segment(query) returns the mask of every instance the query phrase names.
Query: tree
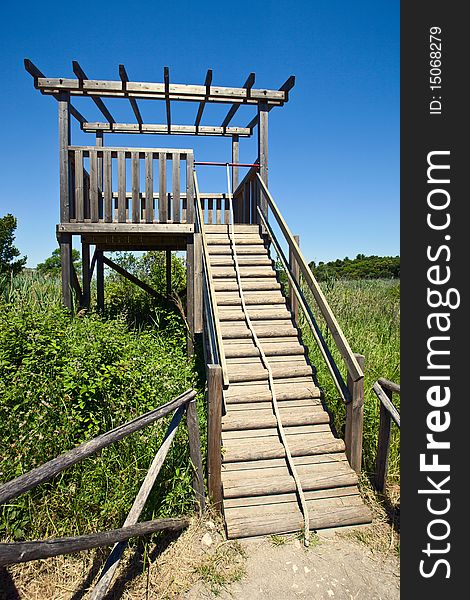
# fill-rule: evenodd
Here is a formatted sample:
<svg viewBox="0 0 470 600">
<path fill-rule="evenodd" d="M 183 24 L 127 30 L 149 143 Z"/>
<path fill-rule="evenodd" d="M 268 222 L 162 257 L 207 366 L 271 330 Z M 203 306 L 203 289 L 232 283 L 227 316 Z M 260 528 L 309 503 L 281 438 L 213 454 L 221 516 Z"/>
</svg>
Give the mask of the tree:
<svg viewBox="0 0 470 600">
<path fill-rule="evenodd" d="M 15 275 L 20 272 L 21 272 L 25 265 L 27 257 L 19 258 L 20 252 L 13 244 L 15 237 L 14 233 L 17 226 L 17 219 L 11 214 L 6 214 L 5 216 L 0 218 L 0 275 L 7 274 L 11 274 Z"/>
<path fill-rule="evenodd" d="M 56 248 L 52 253 L 44 262 L 37 265 L 37 271 L 42 274 L 48 275 L 58 275 L 61 270 L 61 261 L 60 248 Z M 75 267 L 78 272 L 80 269 L 80 252 L 76 249 L 72 249 L 72 260 Z"/>
</svg>

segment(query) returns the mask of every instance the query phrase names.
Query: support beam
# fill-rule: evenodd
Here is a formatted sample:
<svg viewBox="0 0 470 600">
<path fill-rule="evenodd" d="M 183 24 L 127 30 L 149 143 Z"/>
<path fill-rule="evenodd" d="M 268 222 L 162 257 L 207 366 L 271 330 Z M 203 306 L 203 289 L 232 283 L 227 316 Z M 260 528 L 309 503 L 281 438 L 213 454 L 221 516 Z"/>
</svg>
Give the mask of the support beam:
<svg viewBox="0 0 470 600">
<path fill-rule="evenodd" d="M 258 118 L 259 122 L 258 133 L 258 144 L 259 172 L 259 176 L 268 188 L 268 117 L 269 107 L 264 102 L 258 106 Z M 266 198 L 261 192 L 261 190 L 257 190 L 257 196 L 256 200 L 259 204 L 260 209 L 264 217 L 267 219 L 268 206 Z"/>
<path fill-rule="evenodd" d="M 83 301 L 83 307 L 89 310 L 90 306 L 91 295 L 90 292 L 90 281 L 91 277 L 90 272 L 90 245 L 82 240 L 82 279 Z"/>
<path fill-rule="evenodd" d="M 195 494 L 196 504 L 197 509 L 201 514 L 205 507 L 204 478 L 202 463 L 200 434 L 198 420 L 196 400 L 195 398 L 187 404 L 186 415 L 188 432 L 190 456 L 193 468 L 192 486 Z"/>
<path fill-rule="evenodd" d="M 128 97 L 129 101 L 137 121 L 139 125 L 143 125 L 143 120 L 135 98 Z M 124 91 L 126 88 L 126 86 L 129 80 L 124 64 L 119 64 L 119 73 L 121 80 L 123 83 Z"/>
<path fill-rule="evenodd" d="M 194 336 L 195 332 L 194 321 L 194 268 L 195 264 L 194 259 L 194 235 L 189 235 L 187 243 L 187 273 L 186 277 L 187 281 L 187 315 L 188 329 L 187 350 L 188 356 L 193 356 L 194 352 Z"/>
<path fill-rule="evenodd" d="M 166 109 L 166 114 L 168 133 L 170 133 L 171 129 L 171 111 L 170 102 L 169 79 L 169 67 L 164 67 L 164 89 Z"/>
<path fill-rule="evenodd" d="M 284 92 L 286 97 L 286 103 L 288 100 L 288 94 L 290 90 L 295 84 L 295 76 L 290 76 L 283 84 L 280 88 L 280 91 Z M 250 122 L 247 126 L 251 131 L 259 122 L 259 114 L 257 114 Z M 268 112 L 275 106 L 273 105 L 269 105 Z"/>
<path fill-rule="evenodd" d="M 108 133 L 129 134 L 155 134 L 168 135 L 168 128 L 167 124 L 145 124 L 141 125 L 133 123 L 116 123 L 112 124 L 103 122 L 85 122 L 82 127 L 83 132 L 94 133 L 101 131 Z M 252 133 L 249 128 L 237 127 L 224 127 L 201 125 L 196 127 L 195 125 L 179 125 L 173 124 L 170 128 L 170 134 L 175 135 L 188 135 L 211 136 L 229 137 L 235 135 L 242 137 L 250 137 Z"/>
<path fill-rule="evenodd" d="M 100 97 L 92 96 L 91 97 L 93 101 L 105 118 L 109 123 L 115 123 L 114 119 L 104 103 Z M 78 79 L 80 83 L 80 87 L 83 87 L 83 82 L 89 79 L 88 78 L 79 64 L 78 61 L 72 61 L 73 70 Z"/>
<path fill-rule="evenodd" d="M 61 234 L 59 237 L 60 250 L 61 256 L 61 269 L 62 291 L 62 303 L 64 307 L 70 310 L 73 310 L 72 289 L 72 234 Z"/>
<path fill-rule="evenodd" d="M 352 401 L 346 405 L 346 421 L 345 438 L 346 452 L 350 465 L 357 473 L 361 473 L 362 461 L 363 431 L 364 407 L 364 376 L 354 382 L 348 370 L 348 377 L 347 384 L 351 395 Z M 360 369 L 364 371 L 365 356 L 358 354 L 354 354 Z"/>
<path fill-rule="evenodd" d="M 71 214 L 70 205 L 70 192 L 69 169 L 68 147 L 70 144 L 70 125 L 69 102 L 69 98 L 68 94 L 61 94 L 58 99 L 58 117 L 59 139 L 59 163 L 60 185 L 60 217 L 62 223 L 69 223 Z"/>
<path fill-rule="evenodd" d="M 240 104 L 233 104 L 229 110 L 227 114 L 222 123 L 222 128 L 226 128 L 239 108 Z M 255 80 L 255 73 L 251 73 L 248 77 L 243 86 L 247 91 L 249 95 L 251 90 L 254 84 Z"/>
<path fill-rule="evenodd" d="M 215 509 L 220 513 L 222 510 L 222 492 L 221 469 L 222 459 L 221 436 L 222 426 L 221 422 L 222 416 L 222 396 L 223 392 L 222 373 L 221 365 L 208 365 L 207 370 L 207 391 L 208 413 L 207 463 L 208 469 L 208 488 L 209 496 Z"/>
<path fill-rule="evenodd" d="M 212 80 L 212 69 L 208 69 L 206 75 L 205 82 L 204 84 L 206 88 L 206 95 L 205 99 L 200 102 L 195 122 L 195 127 L 198 128 L 201 120 L 207 99 L 210 95 L 210 87 Z"/>
<path fill-rule="evenodd" d="M 239 136 L 235 134 L 232 138 L 232 163 L 235 163 L 232 167 L 232 192 L 237 189 L 239 182 L 239 168 L 237 164 L 239 163 Z"/>
<path fill-rule="evenodd" d="M 104 258 L 103 251 L 98 249 L 95 251 L 96 261 L 96 272 L 97 294 L 97 306 L 98 312 L 103 313 L 104 311 Z"/>
<path fill-rule="evenodd" d="M 114 262 L 104 255 L 102 258 L 103 263 L 114 270 L 119 274 L 127 279 L 151 295 L 159 300 L 163 302 L 165 299 L 160 293 L 153 289 L 153 288 L 130 273 L 122 267 Z M 100 249 L 98 252 L 102 252 Z"/>
</svg>

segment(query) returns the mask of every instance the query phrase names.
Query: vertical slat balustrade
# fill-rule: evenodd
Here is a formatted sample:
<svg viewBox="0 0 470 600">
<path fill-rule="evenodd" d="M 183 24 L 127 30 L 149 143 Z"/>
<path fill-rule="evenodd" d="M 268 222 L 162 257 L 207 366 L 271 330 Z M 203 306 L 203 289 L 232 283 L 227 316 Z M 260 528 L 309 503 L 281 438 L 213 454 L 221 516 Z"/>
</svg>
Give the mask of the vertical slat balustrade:
<svg viewBox="0 0 470 600">
<path fill-rule="evenodd" d="M 172 194 L 173 198 L 172 203 L 172 219 L 174 223 L 179 223 L 181 219 L 180 206 L 180 156 L 176 153 L 172 153 Z"/>
<path fill-rule="evenodd" d="M 125 152 L 121 150 L 118 154 L 118 223 L 126 223 L 126 165 Z"/>
<path fill-rule="evenodd" d="M 74 158 L 75 166 L 75 213 L 77 222 L 84 222 L 84 181 L 83 158 L 83 150 L 76 150 Z"/>
<path fill-rule="evenodd" d="M 132 223 L 140 223 L 141 217 L 140 189 L 139 159 L 139 155 L 136 151 L 131 153 L 132 169 Z"/>
<path fill-rule="evenodd" d="M 168 222 L 168 207 L 167 194 L 166 171 L 166 153 L 159 153 L 159 222 L 164 223 Z"/>
<path fill-rule="evenodd" d="M 153 193 L 153 152 L 146 152 L 145 157 L 146 186 L 145 209 L 145 218 L 147 223 L 153 223 L 154 216 Z"/>
<path fill-rule="evenodd" d="M 112 188 L 112 157 L 110 152 L 105 152 L 103 164 L 104 164 L 104 222 L 109 223 L 113 221 L 113 211 Z"/>
<path fill-rule="evenodd" d="M 92 222 L 99 222 L 99 198 L 98 175 L 98 167 L 97 152 L 94 150 L 90 152 L 90 217 Z"/>
</svg>

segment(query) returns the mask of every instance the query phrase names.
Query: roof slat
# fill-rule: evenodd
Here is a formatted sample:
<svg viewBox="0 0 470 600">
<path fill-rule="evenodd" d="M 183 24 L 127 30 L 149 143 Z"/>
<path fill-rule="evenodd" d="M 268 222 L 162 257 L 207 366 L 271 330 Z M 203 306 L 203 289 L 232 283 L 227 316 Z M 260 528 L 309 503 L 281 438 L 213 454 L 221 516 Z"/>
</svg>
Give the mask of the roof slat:
<svg viewBox="0 0 470 600">
<path fill-rule="evenodd" d="M 114 119 L 104 103 L 100 97 L 90 96 L 102 114 L 107 119 L 109 123 L 115 123 Z M 72 61 L 73 70 L 75 74 L 81 83 L 89 79 L 88 78 L 79 64 L 78 61 Z"/>
<path fill-rule="evenodd" d="M 135 116 L 138 123 L 141 125 L 143 124 L 143 120 L 138 106 L 135 98 L 130 97 L 128 98 Z M 129 80 L 124 64 L 119 64 L 119 74 L 125 90 L 126 86 Z"/>
<path fill-rule="evenodd" d="M 226 128 L 237 111 L 240 105 L 238 104 L 233 104 L 229 110 L 223 122 L 222 123 L 222 127 Z M 255 81 L 255 73 L 251 72 L 243 86 L 249 92 L 253 86 Z"/>
<path fill-rule="evenodd" d="M 206 91 L 206 95 L 205 99 L 200 102 L 195 122 L 195 126 L 198 127 L 200 123 L 203 113 L 207 99 L 210 95 L 210 86 L 212 82 L 212 69 L 208 69 L 206 74 L 205 83 Z"/>
</svg>

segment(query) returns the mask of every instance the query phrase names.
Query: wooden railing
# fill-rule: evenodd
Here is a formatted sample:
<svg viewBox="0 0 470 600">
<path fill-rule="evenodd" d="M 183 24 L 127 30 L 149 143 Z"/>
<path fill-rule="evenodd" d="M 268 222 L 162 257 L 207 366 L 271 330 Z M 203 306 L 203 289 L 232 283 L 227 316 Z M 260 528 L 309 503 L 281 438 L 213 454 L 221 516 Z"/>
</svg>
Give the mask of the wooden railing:
<svg viewBox="0 0 470 600">
<path fill-rule="evenodd" d="M 187 527 L 189 519 L 159 519 L 141 523 L 137 522 L 148 498 L 173 440 L 182 417 L 186 413 L 189 440 L 189 452 L 194 469 L 193 486 L 198 507 L 201 511 L 205 505 L 200 438 L 195 400 L 197 391 L 188 390 L 175 399 L 87 442 L 16 478 L 0 486 L 0 505 L 50 479 L 65 469 L 93 454 L 173 412 L 173 416 L 162 443 L 154 458 L 122 528 L 115 530 L 83 536 L 27 542 L 0 543 L 0 566 L 50 557 L 116 543 L 102 571 L 90 598 L 96 600 L 104 597 L 118 565 L 128 539 L 162 530 L 176 530 Z"/>
<path fill-rule="evenodd" d="M 391 429 L 392 419 L 400 430 L 400 415 L 393 403 L 392 398 L 394 392 L 400 394 L 400 385 L 385 379 L 381 378 L 374 384 L 373 389 L 380 401 L 380 419 L 376 462 L 375 485 L 379 491 L 384 491 L 388 468 L 388 459 L 390 447 Z"/>
<path fill-rule="evenodd" d="M 62 207 L 61 215 L 65 215 L 66 222 L 85 223 L 162 223 L 193 223 L 193 180 L 192 176 L 194 160 L 192 150 L 133 148 L 117 148 L 97 146 L 69 146 L 69 207 Z"/>
<path fill-rule="evenodd" d="M 257 178 L 258 168 L 252 167 L 247 173 L 241 182 L 233 193 L 233 201 L 234 223 L 255 224 L 259 223 L 259 218 L 257 208 L 259 204 L 259 188 Z"/>
<path fill-rule="evenodd" d="M 302 309 L 334 382 L 346 406 L 346 425 L 345 440 L 347 456 L 352 467 L 356 472 L 360 472 L 362 460 L 363 415 L 364 391 L 363 356 L 353 353 L 318 283 L 312 273 L 294 237 L 290 231 L 266 185 L 258 173 L 254 173 L 261 193 L 267 205 L 261 202 L 256 207 L 259 221 L 270 239 L 288 277 L 291 286 Z M 345 363 L 347 370 L 347 382 L 345 382 L 318 325 L 300 284 L 300 274 L 311 293 L 326 323 L 339 352 Z M 275 219 L 287 243 L 291 260 L 287 260 L 268 220 L 268 209 Z M 298 265 L 298 271 L 292 268 L 293 260 Z"/>
</svg>

